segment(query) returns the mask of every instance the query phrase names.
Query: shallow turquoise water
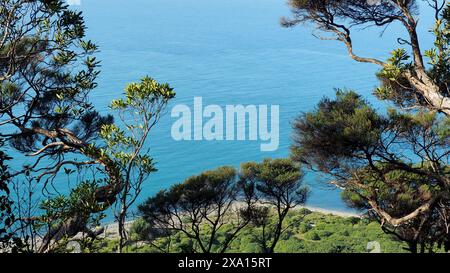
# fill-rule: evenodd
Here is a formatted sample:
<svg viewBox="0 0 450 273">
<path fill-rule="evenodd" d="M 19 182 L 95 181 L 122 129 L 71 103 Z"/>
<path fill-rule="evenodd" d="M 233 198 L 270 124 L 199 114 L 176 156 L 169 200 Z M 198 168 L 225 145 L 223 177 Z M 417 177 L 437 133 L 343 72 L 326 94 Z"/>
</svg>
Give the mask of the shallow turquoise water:
<svg viewBox="0 0 450 273">
<path fill-rule="evenodd" d="M 284 0 L 130 0 L 126 1 L 82 0 L 82 6 L 76 7 L 84 12 L 88 28 L 88 34 L 101 48 L 98 58 L 102 61 L 102 71 L 99 82 L 99 87 L 92 95 L 92 99 L 102 112 L 108 111 L 107 106 L 111 100 L 120 96 L 126 83 L 139 80 L 141 76 L 148 75 L 162 82 L 169 82 L 175 89 L 178 95 L 169 108 L 178 103 L 192 105 L 194 96 L 202 96 L 204 104 L 275 104 L 280 105 L 280 146 L 276 152 L 260 152 L 259 142 L 244 141 L 214 142 L 175 141 L 171 138 L 170 129 L 174 120 L 167 114 L 151 134 L 149 143 L 152 155 L 157 162 L 158 172 L 153 174 L 145 185 L 138 203 L 159 190 L 202 171 L 224 165 L 239 166 L 240 162 L 261 160 L 266 157 L 283 157 L 289 154 L 291 120 L 302 111 L 311 110 L 323 96 L 334 96 L 334 88 L 353 89 L 364 95 L 381 111 L 386 106 L 370 95 L 377 82 L 374 74 L 377 68 L 372 65 L 354 63 L 346 54 L 345 48 L 337 42 L 321 41 L 310 35 L 311 30 L 305 27 L 286 29 L 279 26 L 279 18 L 290 14 Z M 354 33 L 355 50 L 358 54 L 385 59 L 397 38 L 405 35 L 398 26 L 391 26 L 380 39 L 379 29 Z M 339 191 L 328 186 L 315 174 L 307 174 L 306 181 L 313 191 L 307 205 L 329 209 L 349 211 L 339 196 Z M 421 32 L 425 33 L 432 17 L 421 19 Z M 429 44 L 432 37 L 427 35 L 423 43 Z"/>
</svg>

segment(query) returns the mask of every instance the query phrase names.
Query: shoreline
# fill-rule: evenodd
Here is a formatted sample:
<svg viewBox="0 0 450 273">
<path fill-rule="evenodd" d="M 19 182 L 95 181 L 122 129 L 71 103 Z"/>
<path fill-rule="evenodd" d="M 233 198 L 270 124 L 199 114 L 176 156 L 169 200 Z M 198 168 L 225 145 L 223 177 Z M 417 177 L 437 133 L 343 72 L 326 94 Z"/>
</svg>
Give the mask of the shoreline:
<svg viewBox="0 0 450 273">
<path fill-rule="evenodd" d="M 330 215 L 347 218 L 350 217 L 362 218 L 363 217 L 363 213 L 359 214 L 357 213 L 347 212 L 329 209 L 327 209 L 311 206 L 298 206 L 293 209 L 293 211 L 296 211 L 302 209 L 307 209 L 311 211 L 311 212 L 320 213 L 326 215 Z M 100 227 L 104 228 L 103 234 L 105 238 L 112 239 L 117 239 L 118 237 L 118 225 L 116 222 L 106 223 Z M 128 231 L 133 223 L 137 218 L 133 218 L 135 219 L 130 220 L 125 223 L 125 227 Z"/>
<path fill-rule="evenodd" d="M 362 217 L 364 213 L 360 213 L 360 214 L 353 212 L 348 212 L 330 209 L 328 209 L 317 207 L 311 206 L 305 205 L 307 206 L 299 206 L 295 208 L 294 209 L 294 210 L 303 209 L 307 209 L 313 212 L 316 212 L 328 215 L 330 214 L 335 216 L 344 217 L 353 217 L 360 218 Z"/>
</svg>

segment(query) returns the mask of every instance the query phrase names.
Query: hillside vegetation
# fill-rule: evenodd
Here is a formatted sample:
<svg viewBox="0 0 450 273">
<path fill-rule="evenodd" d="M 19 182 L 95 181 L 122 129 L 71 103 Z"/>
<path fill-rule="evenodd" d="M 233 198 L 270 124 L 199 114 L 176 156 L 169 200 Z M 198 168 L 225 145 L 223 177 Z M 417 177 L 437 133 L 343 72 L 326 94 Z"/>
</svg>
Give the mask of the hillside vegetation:
<svg viewBox="0 0 450 273">
<path fill-rule="evenodd" d="M 350 217 L 344 217 L 301 209 L 288 214 L 285 226 L 286 230 L 276 247 L 275 252 L 280 253 L 367 253 L 367 243 L 375 241 L 380 244 L 382 253 L 395 253 L 408 252 L 403 248 L 407 246 L 382 231 L 379 224 L 364 218 Z M 138 219 L 133 223 L 131 231 L 134 242 L 127 246 L 125 252 L 139 252 L 143 253 L 166 252 L 190 252 L 194 242 L 180 232 L 176 232 L 169 236 L 163 236 L 155 239 L 150 242 L 144 240 L 147 235 L 148 228 L 143 220 Z M 236 253 L 257 253 L 261 252 L 256 235 L 262 230 L 250 226 L 245 228 L 233 242 L 227 252 Z M 97 246 L 97 252 L 115 252 L 118 244 L 117 240 L 110 239 L 101 241 Z M 226 236 L 225 230 L 220 236 Z"/>
</svg>

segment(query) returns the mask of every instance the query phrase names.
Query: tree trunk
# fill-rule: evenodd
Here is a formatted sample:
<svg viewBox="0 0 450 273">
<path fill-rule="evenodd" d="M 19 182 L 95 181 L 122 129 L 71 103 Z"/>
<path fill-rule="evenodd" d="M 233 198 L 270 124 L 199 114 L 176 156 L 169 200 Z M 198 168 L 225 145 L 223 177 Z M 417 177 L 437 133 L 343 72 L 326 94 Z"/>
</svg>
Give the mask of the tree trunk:
<svg viewBox="0 0 450 273">
<path fill-rule="evenodd" d="M 408 250 L 412 253 L 418 253 L 418 246 L 417 242 L 408 242 L 408 248 L 409 246 Z"/>
<path fill-rule="evenodd" d="M 450 116 L 450 98 L 442 95 L 439 88 L 427 74 L 424 70 L 420 69 L 415 69 L 415 76 L 409 71 L 404 73 L 405 77 L 409 82 L 417 91 L 421 95 L 424 97 L 430 107 L 429 106 L 430 110 L 436 110 L 445 114 L 445 115 Z"/>
</svg>

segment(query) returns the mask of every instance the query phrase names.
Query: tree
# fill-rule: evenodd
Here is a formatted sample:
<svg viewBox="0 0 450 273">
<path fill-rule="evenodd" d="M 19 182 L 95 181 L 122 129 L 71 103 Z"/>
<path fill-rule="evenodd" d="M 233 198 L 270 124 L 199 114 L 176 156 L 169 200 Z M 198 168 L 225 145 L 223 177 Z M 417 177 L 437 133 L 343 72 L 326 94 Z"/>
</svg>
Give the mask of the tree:
<svg viewBox="0 0 450 273">
<path fill-rule="evenodd" d="M 89 232 L 88 225 L 97 221 L 97 216 L 113 205 L 120 195 L 122 207 L 120 219 L 124 219 L 129 202 L 130 188 L 141 183 L 150 169 L 149 157 L 140 155 L 141 146 L 150 128 L 138 129 L 146 135 L 114 140 L 107 137 L 108 132 L 118 138 L 123 136 L 113 123 L 113 117 L 100 115 L 88 99 L 91 91 L 95 89 L 99 63 L 94 56 L 99 47 L 85 38 L 85 25 L 81 12 L 73 11 L 61 0 L 0 0 L 0 115 L 1 137 L 5 139 L 11 148 L 28 157 L 35 158 L 34 162 L 13 173 L 13 177 L 26 177 L 35 185 L 42 185 L 42 192 L 45 199 L 41 206 L 45 213 L 41 217 L 33 215 L 45 229 L 38 252 L 50 251 L 60 241 L 74 236 L 80 232 Z M 175 95 L 167 85 L 159 85 L 146 77 L 141 84 L 130 85 L 137 99 L 116 101 L 115 108 L 124 113 L 132 108 L 141 112 L 140 118 L 154 125 L 167 101 Z M 53 182 L 61 177 L 61 171 L 76 180 L 67 195 L 60 194 L 53 186 Z M 121 152 L 109 146 L 114 141 L 125 149 Z"/>
<path fill-rule="evenodd" d="M 42 180 L 46 186 L 63 167 L 72 165 L 78 167 L 87 165 L 100 159 L 94 155 L 90 156 L 92 160 L 79 162 L 66 159 L 66 154 L 73 153 L 83 154 L 83 150 L 94 137 L 101 125 L 112 122 L 112 117 L 101 117 L 92 107 L 85 97 L 96 86 L 95 79 L 98 74 L 98 63 L 93 55 L 97 48 L 92 42 L 84 40 L 85 30 L 83 19 L 80 13 L 69 10 L 63 1 L 16 1 L 2 0 L 1 5 L 1 31 L 0 56 L 2 60 L 0 68 L 1 89 L 0 110 L 2 130 L 2 135 L 12 147 L 23 154 L 37 158 L 34 164 L 27 166 L 16 175 L 42 170 L 35 178 L 37 184 Z M 49 230 L 43 245 L 47 245 L 50 239 L 60 230 L 65 234 L 75 235 L 80 229 L 81 218 L 75 215 L 70 224 L 62 224 L 54 230 Z M 40 163 L 46 159 L 55 161 L 44 166 Z"/>
<path fill-rule="evenodd" d="M 445 0 L 425 0 L 434 13 L 436 23 L 433 28 L 433 32 L 436 38 L 434 48 L 422 52 L 417 27 L 419 21 L 418 14 L 418 1 L 412 0 L 398 0 L 374 1 L 360 0 L 344 1 L 318 0 L 290 0 L 289 4 L 292 9 L 293 17 L 289 19 L 282 18 L 282 25 L 289 27 L 297 25 L 310 23 L 314 25 L 319 32 L 331 34 L 327 36 L 318 34 L 319 39 L 336 40 L 343 43 L 347 48 L 350 57 L 359 62 L 371 63 L 379 66 L 381 70 L 378 75 L 383 85 L 375 92 L 379 98 L 392 101 L 400 107 L 408 109 L 424 108 L 428 110 L 439 112 L 450 116 L 450 91 L 449 87 L 450 55 L 449 45 L 450 37 L 448 31 L 449 27 L 450 13 L 449 3 Z M 411 55 L 403 49 L 393 50 L 393 56 L 386 62 L 374 58 L 357 56 L 354 52 L 351 31 L 356 28 L 364 28 L 370 26 L 385 28 L 396 22 L 402 24 L 408 34 L 408 39 L 398 38 L 399 42 L 410 47 Z M 429 67 L 425 64 L 424 57 L 429 59 Z M 408 61 L 412 55 L 412 62 Z"/>
<path fill-rule="evenodd" d="M 381 116 L 365 101 L 357 93 L 338 91 L 336 100 L 323 99 L 314 112 L 305 113 L 294 122 L 295 137 L 292 152 L 292 157 L 336 178 L 335 184 L 345 189 L 343 196 L 350 205 L 363 209 L 368 209 L 380 222 L 385 231 L 395 234 L 404 241 L 409 243 L 412 251 L 416 250 L 417 244 L 432 246 L 437 242 L 448 242 L 448 220 L 449 176 L 448 159 L 449 149 L 448 118 L 444 118 L 435 113 L 405 114 L 391 109 L 386 116 Z"/>
<path fill-rule="evenodd" d="M 297 206 L 305 203 L 308 195 L 308 189 L 301 186 L 303 175 L 300 170 L 300 166 L 288 159 L 266 159 L 261 163 L 250 162 L 242 164 L 241 169 L 242 175 L 242 179 L 249 189 L 253 187 L 256 189 L 255 195 L 259 202 L 265 206 L 253 209 L 252 217 L 254 223 L 262 228 L 262 233 L 259 239 L 259 243 L 265 253 L 273 253 L 282 233 L 289 227 L 283 227 L 283 223 L 289 211 Z M 272 224 L 271 217 L 271 210 L 273 207 L 276 212 L 276 219 Z"/>
<path fill-rule="evenodd" d="M 385 232 L 392 234 L 407 242 L 411 251 L 433 251 L 435 246 L 449 246 L 449 168 L 448 164 L 450 99 L 449 86 L 450 4 L 445 1 L 426 1 L 435 18 L 435 25 L 432 30 L 435 37 L 434 48 L 423 51 L 420 46 L 419 36 L 416 30 L 419 21 L 418 1 L 313 1 L 291 0 L 290 4 L 293 11 L 293 19 L 283 19 L 282 24 L 288 26 L 311 22 L 323 33 L 332 34 L 325 39 L 333 39 L 344 43 L 351 58 L 359 62 L 373 63 L 381 67 L 377 75 L 381 83 L 374 93 L 379 99 L 391 102 L 397 108 L 391 108 L 386 115 L 380 115 L 358 95 L 352 92 L 338 92 L 335 100 L 323 99 L 315 111 L 301 115 L 294 124 L 294 142 L 292 148 L 292 157 L 315 169 L 330 174 L 337 179 L 333 182 L 344 189 L 344 197 L 351 206 L 369 209 L 369 214 L 378 220 Z M 387 61 L 358 56 L 354 53 L 351 32 L 353 28 L 372 26 L 385 28 L 395 22 L 403 24 L 409 39 L 398 38 L 399 44 L 410 47 L 410 52 L 403 48 L 394 49 Z"/>
<path fill-rule="evenodd" d="M 11 159 L 2 151 L 0 151 L 0 207 L 0 252 L 2 252 L 10 247 L 12 235 L 9 230 L 11 226 L 15 219 L 11 208 L 12 202 L 10 196 L 10 192 L 9 185 L 10 175 L 8 171 L 8 167 L 6 166 L 5 161 Z M 0 143 L 0 147 L 3 145 Z"/>
<path fill-rule="evenodd" d="M 5 252 L 22 252 L 26 251 L 28 247 L 28 243 L 26 242 L 26 238 L 20 238 L 14 231 L 14 223 L 18 220 L 14 210 L 14 202 L 12 197 L 11 182 L 11 176 L 7 162 L 13 159 L 4 152 L 5 151 L 0 150 L 0 253 Z M 3 141 L 0 138 L 0 149 L 4 145 Z"/>
<path fill-rule="evenodd" d="M 124 244 L 128 237 L 126 232 L 125 225 L 128 210 L 135 202 L 142 189 L 142 185 L 146 180 L 149 174 L 156 171 L 153 160 L 149 155 L 149 149 L 143 151 L 146 140 L 152 128 L 157 124 L 167 105 L 168 100 L 176 96 L 172 88 L 167 84 L 159 84 L 155 80 L 145 76 L 140 83 L 135 83 L 128 85 L 125 89 L 125 93 L 126 99 L 114 100 L 111 104 L 111 109 L 119 111 L 119 117 L 123 125 L 127 132 L 123 131 L 116 125 L 107 125 L 103 126 L 100 132 L 101 137 L 106 141 L 107 147 L 103 150 L 115 161 L 117 166 L 120 168 L 123 179 L 124 186 L 119 198 L 119 211 L 116 216 L 118 222 L 120 239 L 119 246 L 119 251 L 122 251 Z"/>
<path fill-rule="evenodd" d="M 215 170 L 205 172 L 197 176 L 192 176 L 182 183 L 174 185 L 168 190 L 162 190 L 156 196 L 149 198 L 146 202 L 139 206 L 139 210 L 145 220 L 150 226 L 181 232 L 194 243 L 189 251 L 207 253 L 215 252 L 224 253 L 243 228 L 249 224 L 251 219 L 250 215 L 253 205 L 253 193 L 238 181 L 235 168 L 230 167 L 221 167 Z M 226 236 L 220 236 L 222 232 Z M 238 199 L 242 203 L 237 203 Z"/>
</svg>

